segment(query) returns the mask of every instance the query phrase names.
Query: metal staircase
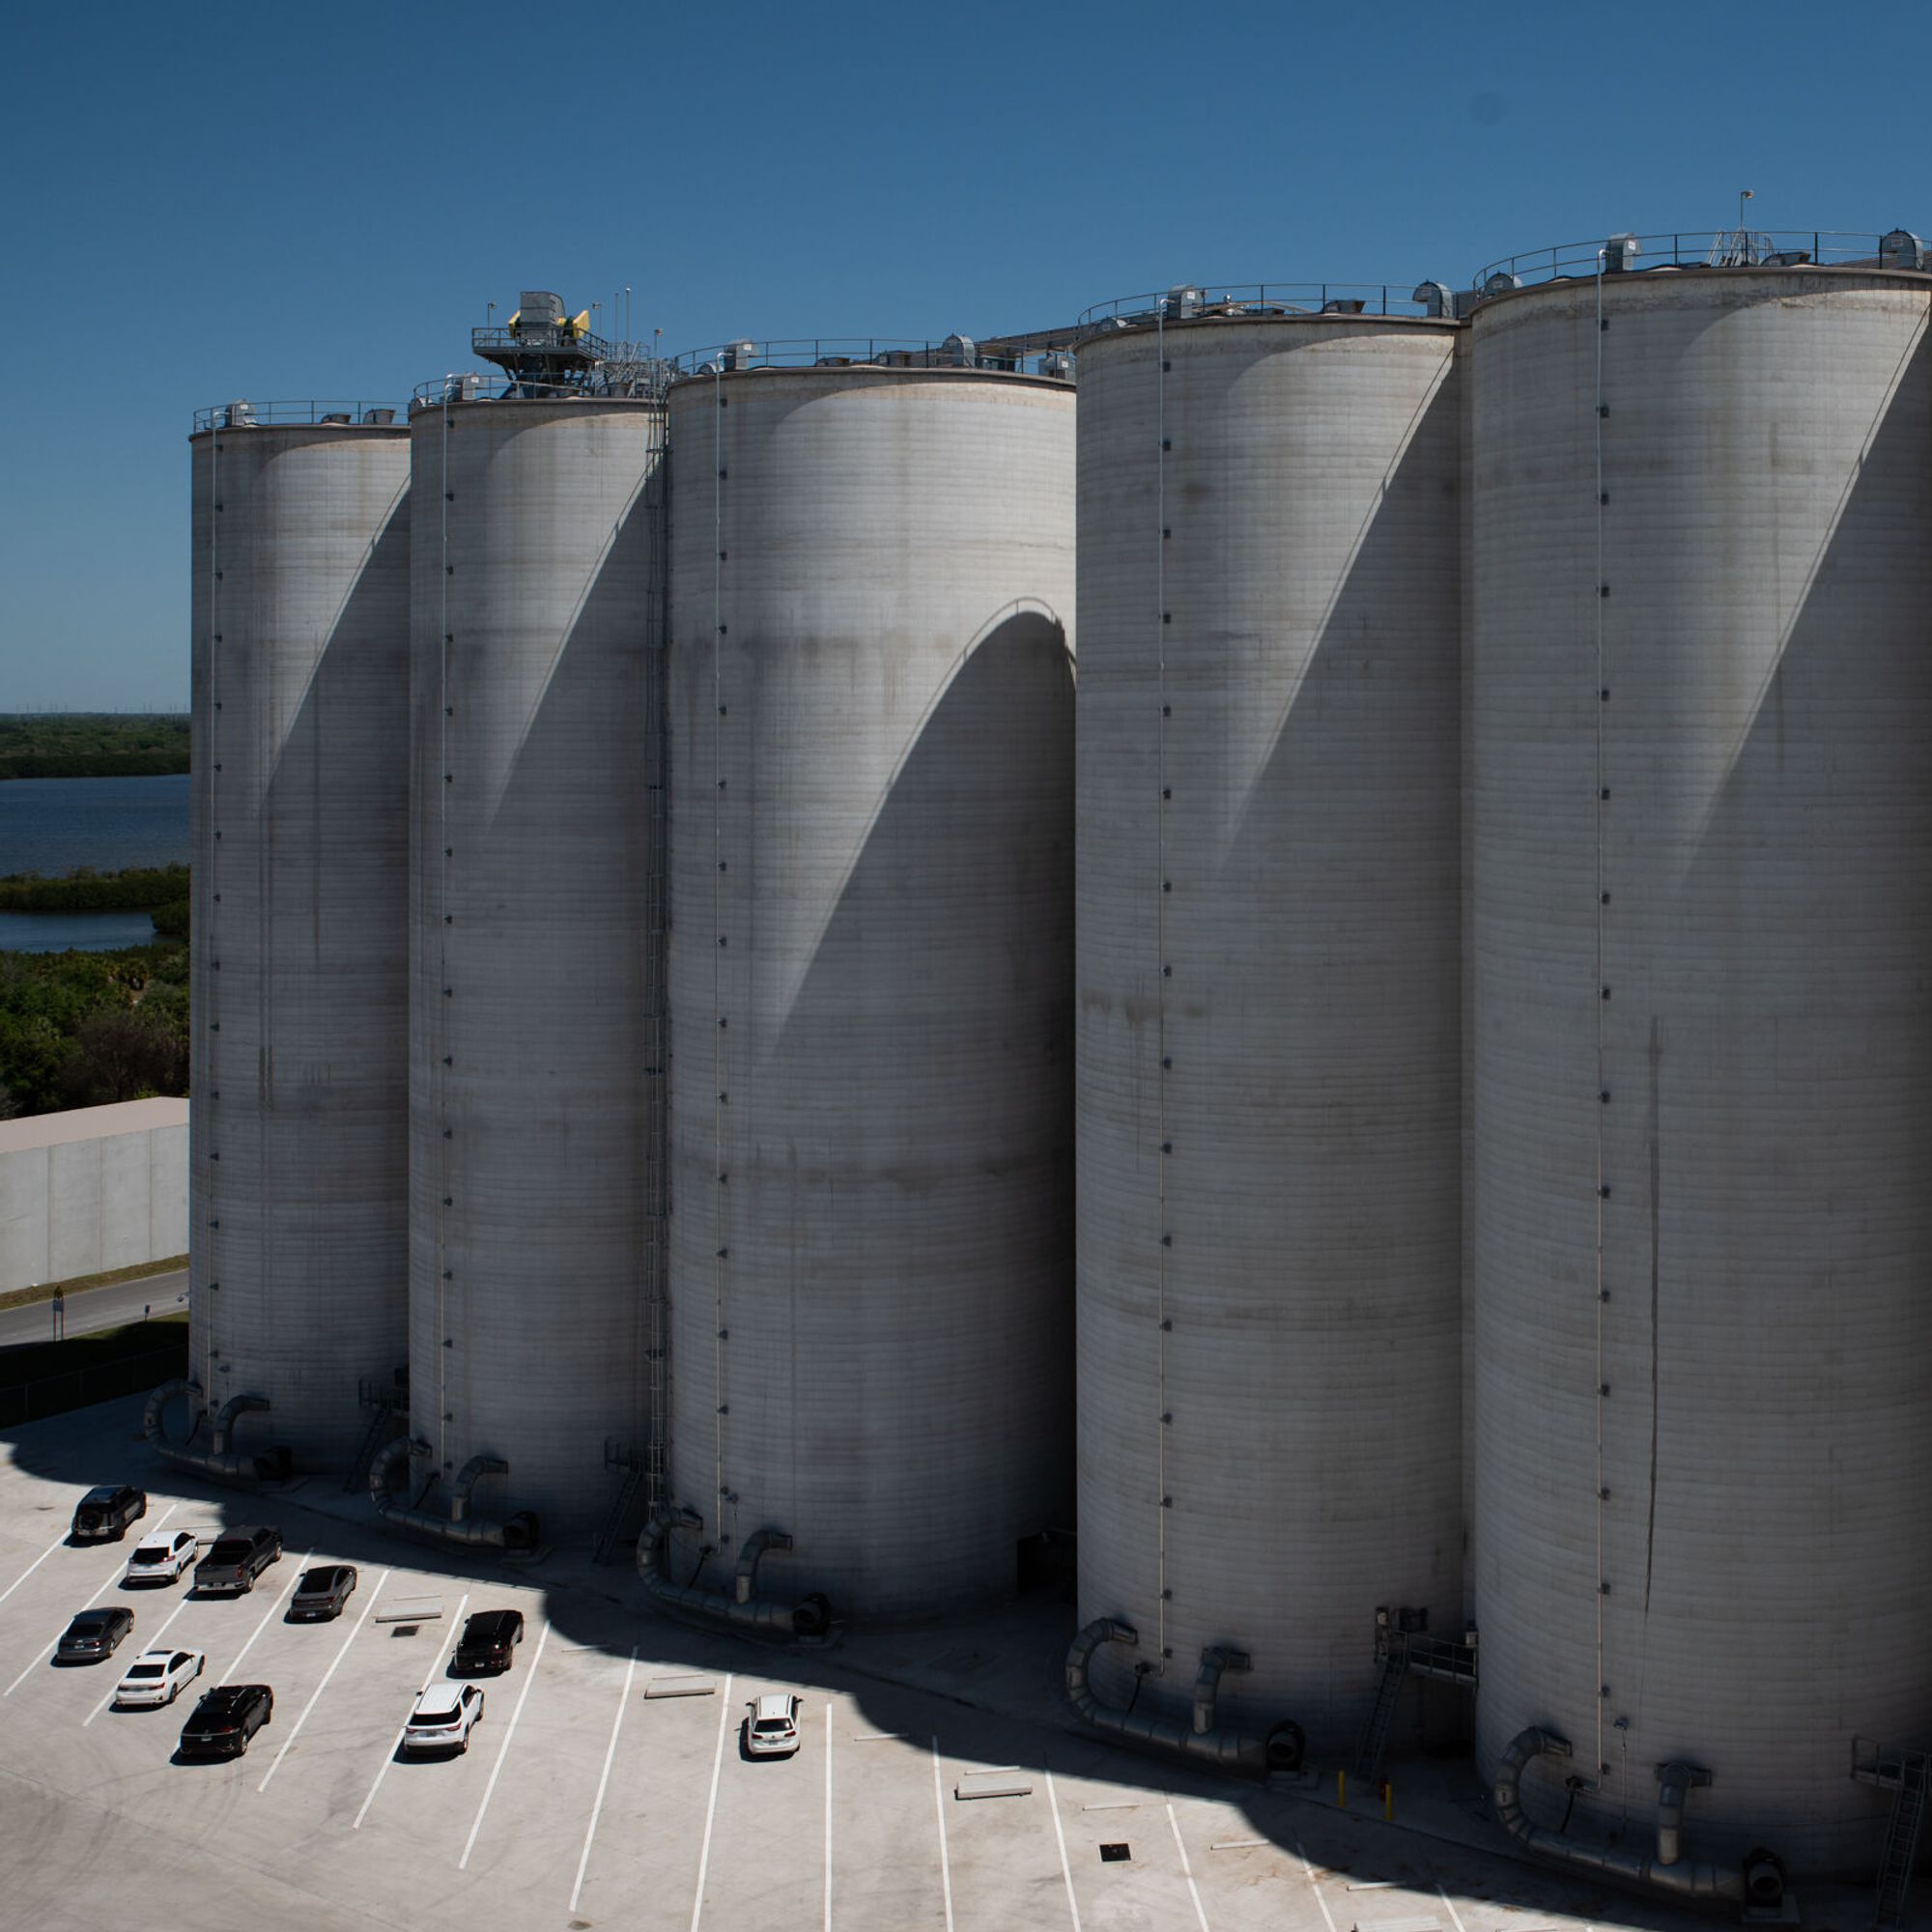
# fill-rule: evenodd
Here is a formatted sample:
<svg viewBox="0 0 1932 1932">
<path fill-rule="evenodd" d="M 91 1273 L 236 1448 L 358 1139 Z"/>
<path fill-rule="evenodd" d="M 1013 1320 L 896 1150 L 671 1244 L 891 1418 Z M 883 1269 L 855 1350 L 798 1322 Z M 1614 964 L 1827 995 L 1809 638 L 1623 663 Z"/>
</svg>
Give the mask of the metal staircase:
<svg viewBox="0 0 1932 1932">
<path fill-rule="evenodd" d="M 366 1487 L 375 1457 L 394 1433 L 397 1420 L 407 1405 L 407 1386 L 400 1382 L 393 1387 L 364 1378 L 358 1382 L 358 1405 L 369 1413 L 369 1421 L 342 1486 L 345 1493 Z"/>
<path fill-rule="evenodd" d="M 1854 1740 L 1853 1778 L 1893 1791 L 1894 1796 L 1878 1863 L 1873 1924 L 1878 1928 L 1895 1928 L 1901 1923 L 1927 1805 L 1928 1783 L 1932 1783 L 1932 1752 L 1875 1745 L 1863 1740 Z"/>
<path fill-rule="evenodd" d="M 637 1525 L 631 1522 L 639 1494 L 645 1485 L 647 1473 L 646 1461 L 633 1449 L 606 1439 L 604 1460 L 607 1467 L 621 1469 L 622 1476 L 617 1492 L 598 1532 L 595 1545 L 595 1562 L 602 1564 L 611 1561 L 628 1525 L 635 1529 Z"/>
<path fill-rule="evenodd" d="M 1372 1707 L 1358 1746 L 1353 1775 L 1365 1784 L 1372 1784 L 1378 1777 L 1409 1665 L 1408 1645 L 1402 1633 L 1394 1633 L 1380 1655 L 1381 1673 Z"/>
</svg>

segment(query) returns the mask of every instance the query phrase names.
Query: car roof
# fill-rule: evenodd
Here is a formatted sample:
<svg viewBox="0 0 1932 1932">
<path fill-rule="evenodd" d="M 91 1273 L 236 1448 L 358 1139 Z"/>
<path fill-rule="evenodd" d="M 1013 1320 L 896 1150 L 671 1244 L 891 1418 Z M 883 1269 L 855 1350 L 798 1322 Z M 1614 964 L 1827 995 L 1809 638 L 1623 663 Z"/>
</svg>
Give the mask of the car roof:
<svg viewBox="0 0 1932 1932">
<path fill-rule="evenodd" d="M 85 1608 L 74 1614 L 71 1620 L 71 1625 L 105 1623 L 121 1615 L 130 1615 L 123 1605 Z"/>
<path fill-rule="evenodd" d="M 268 1686 L 248 1684 L 218 1686 L 203 1694 L 202 1703 L 227 1705 L 251 1699 L 267 1691 Z"/>
<path fill-rule="evenodd" d="M 103 1504 L 115 1500 L 122 1492 L 122 1486 L 101 1486 L 92 1489 L 80 1498 L 80 1504 Z"/>
<path fill-rule="evenodd" d="M 330 1564 L 314 1567 L 303 1573 L 298 1587 L 308 1586 L 319 1589 L 332 1587 L 335 1581 L 342 1576 L 349 1566 L 337 1564 Z"/>
<path fill-rule="evenodd" d="M 188 1655 L 193 1653 L 184 1650 L 179 1650 L 174 1646 L 161 1646 L 146 1649 L 131 1661 L 135 1662 L 168 1662 L 178 1654 Z"/>
<path fill-rule="evenodd" d="M 756 1717 L 760 1719 L 779 1717 L 788 1718 L 792 1715 L 793 1696 L 789 1693 L 763 1693 L 756 1699 Z"/>
<path fill-rule="evenodd" d="M 497 1609 L 480 1611 L 471 1614 L 467 1621 L 466 1630 L 485 1633 L 513 1625 L 521 1614 L 514 1610 Z"/>
<path fill-rule="evenodd" d="M 419 1694 L 414 1714 L 424 1716 L 454 1712 L 460 1705 L 467 1686 L 457 1683 L 446 1682 L 434 1685 Z"/>
</svg>

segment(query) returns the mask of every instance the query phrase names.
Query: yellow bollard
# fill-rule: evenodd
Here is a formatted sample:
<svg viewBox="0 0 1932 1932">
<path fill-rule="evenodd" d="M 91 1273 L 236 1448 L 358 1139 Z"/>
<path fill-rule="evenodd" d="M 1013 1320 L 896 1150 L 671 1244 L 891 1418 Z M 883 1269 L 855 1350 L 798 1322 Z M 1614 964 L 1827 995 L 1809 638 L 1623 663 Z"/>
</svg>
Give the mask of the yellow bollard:
<svg viewBox="0 0 1932 1932">
<path fill-rule="evenodd" d="M 1337 1776 L 1337 1800 L 1338 1807 L 1346 1809 L 1347 1804 L 1346 1792 L 1346 1772 L 1338 1770 Z"/>
<path fill-rule="evenodd" d="M 1392 1784 L 1384 1779 L 1382 1790 L 1384 1804 L 1384 1820 L 1392 1822 L 1393 1810 L 1393 1799 Z"/>
</svg>

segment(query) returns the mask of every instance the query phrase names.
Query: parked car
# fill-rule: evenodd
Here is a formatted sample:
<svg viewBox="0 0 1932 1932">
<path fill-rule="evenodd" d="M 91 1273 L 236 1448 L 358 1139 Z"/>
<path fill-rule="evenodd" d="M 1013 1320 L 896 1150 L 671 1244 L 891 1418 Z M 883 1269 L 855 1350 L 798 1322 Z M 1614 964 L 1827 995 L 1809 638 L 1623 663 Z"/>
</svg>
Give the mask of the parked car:
<svg viewBox="0 0 1932 1932">
<path fill-rule="evenodd" d="M 265 1569 L 279 1559 L 282 1553 L 282 1535 L 278 1528 L 255 1526 L 225 1531 L 194 1568 L 193 1586 L 196 1591 L 208 1595 L 247 1593 Z"/>
<path fill-rule="evenodd" d="M 123 1580 L 124 1587 L 153 1583 L 167 1584 L 176 1580 L 197 1561 L 200 1541 L 192 1531 L 182 1530 L 174 1532 L 158 1532 L 143 1538 L 129 1555 Z"/>
<path fill-rule="evenodd" d="M 798 1725 L 799 1696 L 787 1693 L 764 1693 L 749 1706 L 750 1714 L 745 1721 L 744 1742 L 748 1755 L 787 1755 L 797 1751 L 800 1742 Z"/>
<path fill-rule="evenodd" d="M 498 1673 L 509 1669 L 514 1660 L 514 1649 L 524 1638 L 525 1621 L 522 1612 L 508 1609 L 475 1612 L 468 1618 L 452 1658 L 451 1674 L 477 1672 Z"/>
<path fill-rule="evenodd" d="M 150 1708 L 172 1704 L 185 1687 L 202 1674 L 207 1663 L 204 1652 L 161 1648 L 147 1650 L 130 1664 L 115 1691 L 113 1702 L 120 1708 Z"/>
<path fill-rule="evenodd" d="M 449 1750 L 467 1751 L 470 1730 L 484 1714 L 485 1694 L 475 1684 L 465 1682 L 443 1682 L 432 1686 L 418 1696 L 405 1727 L 401 1749 L 412 1754 Z"/>
<path fill-rule="evenodd" d="M 272 1719 L 273 1690 L 267 1685 L 222 1686 L 205 1692 L 182 1731 L 179 1748 L 183 1756 L 214 1755 L 241 1756 L 256 1733 Z"/>
<path fill-rule="evenodd" d="M 132 1630 L 133 1613 L 123 1605 L 83 1610 L 74 1616 L 58 1641 L 55 1654 L 58 1661 L 66 1662 L 98 1662 L 111 1654 Z"/>
<path fill-rule="evenodd" d="M 290 1622 L 329 1620 L 338 1617 L 356 1586 L 357 1573 L 353 1565 L 331 1565 L 313 1568 L 303 1574 L 298 1583 L 285 1618 Z"/>
<path fill-rule="evenodd" d="M 147 1510 L 146 1492 L 127 1486 L 104 1486 L 89 1490 L 76 1505 L 71 1524 L 71 1536 L 74 1542 L 120 1541 L 131 1523 L 144 1517 Z"/>
</svg>

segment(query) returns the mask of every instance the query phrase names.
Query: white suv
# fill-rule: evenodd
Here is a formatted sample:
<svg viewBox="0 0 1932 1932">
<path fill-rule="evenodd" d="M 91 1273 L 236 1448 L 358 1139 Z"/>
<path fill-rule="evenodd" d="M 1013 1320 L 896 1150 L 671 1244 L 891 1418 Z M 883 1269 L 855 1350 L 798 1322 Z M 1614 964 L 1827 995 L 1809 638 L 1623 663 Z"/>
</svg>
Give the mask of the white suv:
<svg viewBox="0 0 1932 1932">
<path fill-rule="evenodd" d="M 134 1661 L 114 1692 L 114 1703 L 121 1708 L 152 1708 L 172 1704 L 185 1687 L 202 1674 L 206 1663 L 206 1655 L 195 1650 L 149 1649 Z"/>
<path fill-rule="evenodd" d="M 199 1548 L 198 1538 L 189 1530 L 181 1530 L 172 1533 L 162 1532 L 144 1537 L 130 1553 L 123 1580 L 124 1586 L 147 1583 L 172 1583 L 196 1562 Z"/>
<path fill-rule="evenodd" d="M 472 1682 L 445 1682 L 434 1685 L 419 1695 L 405 1727 L 401 1747 L 406 1752 L 467 1750 L 470 1731 L 484 1714 L 484 1692 Z"/>
<path fill-rule="evenodd" d="M 764 1693 L 749 1706 L 751 1714 L 745 1721 L 744 1738 L 747 1755 L 781 1755 L 794 1753 L 799 1747 L 798 1716 L 800 1697 L 786 1693 Z"/>
</svg>

